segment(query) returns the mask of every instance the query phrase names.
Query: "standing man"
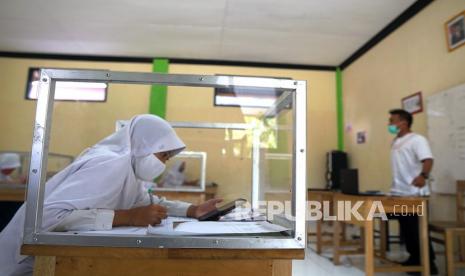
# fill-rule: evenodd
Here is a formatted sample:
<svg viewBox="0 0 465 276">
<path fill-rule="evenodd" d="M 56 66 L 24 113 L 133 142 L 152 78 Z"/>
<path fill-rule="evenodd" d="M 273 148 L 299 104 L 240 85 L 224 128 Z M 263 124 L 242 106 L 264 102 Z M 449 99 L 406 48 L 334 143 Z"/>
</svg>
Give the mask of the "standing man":
<svg viewBox="0 0 465 276">
<path fill-rule="evenodd" d="M 413 116 L 408 112 L 401 109 L 394 109 L 389 112 L 390 114 L 388 130 L 392 134 L 396 135 L 392 143 L 391 148 L 392 182 L 391 193 L 402 196 L 429 196 L 430 192 L 428 182 L 433 165 L 433 158 L 429 144 L 426 138 L 411 131 L 411 127 L 413 122 Z M 399 221 L 401 233 L 404 239 L 410 257 L 403 265 L 413 266 L 420 264 L 420 255 L 419 232 L 418 230 L 419 224 L 418 216 L 395 216 Z M 438 273 L 437 268 L 434 261 L 435 257 L 430 240 L 429 245 L 431 274 L 434 275 Z M 420 273 L 411 272 L 412 276 Z"/>
</svg>

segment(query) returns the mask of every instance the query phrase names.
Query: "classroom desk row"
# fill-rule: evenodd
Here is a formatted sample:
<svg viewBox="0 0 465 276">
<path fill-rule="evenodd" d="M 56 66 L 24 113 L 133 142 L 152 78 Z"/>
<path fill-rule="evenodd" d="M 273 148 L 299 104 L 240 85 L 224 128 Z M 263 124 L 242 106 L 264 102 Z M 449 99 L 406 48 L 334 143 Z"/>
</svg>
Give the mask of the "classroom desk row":
<svg viewBox="0 0 465 276">
<path fill-rule="evenodd" d="M 358 201 L 364 202 L 359 209 L 359 213 L 364 219 L 358 220 L 351 216 L 347 221 L 334 221 L 331 243 L 323 242 L 322 221 L 317 221 L 317 250 L 320 254 L 322 245 L 332 246 L 334 254 L 333 262 L 337 265 L 342 255 L 365 254 L 365 274 L 370 276 L 377 272 L 396 272 L 419 271 L 424 275 L 429 275 L 427 217 L 426 198 L 420 197 L 399 197 L 347 195 L 331 191 L 308 190 L 308 200 L 329 201 L 334 214 L 339 214 L 338 202 L 343 201 L 354 204 Z M 188 267 L 192 266 L 192 270 L 187 270 L 193 275 L 210 275 L 205 272 L 211 269 L 212 274 L 218 273 L 218 262 L 222 263 L 222 275 L 237 274 L 237 270 L 231 267 L 253 269 L 255 275 L 291 275 L 291 259 L 303 258 L 302 251 L 277 250 L 284 254 L 278 254 L 276 250 L 241 252 L 233 250 L 179 250 L 102 248 L 73 248 L 73 254 L 69 253 L 68 247 L 56 246 L 23 246 L 22 253 L 38 256 L 36 266 L 40 271 L 47 270 L 53 270 L 57 276 L 61 270 L 65 275 L 72 268 L 81 275 L 91 271 L 84 271 L 85 268 L 105 269 L 99 265 L 115 268 L 112 273 L 125 270 L 118 259 L 125 257 L 124 264 L 133 263 L 130 267 L 143 265 L 148 271 L 164 265 L 165 276 L 176 272 L 176 267 L 182 264 Z M 381 230 L 381 248 L 375 253 L 374 236 L 374 220 L 366 219 L 376 201 L 381 202 L 386 213 L 394 213 L 395 207 L 400 205 L 408 207 L 403 212 L 407 214 L 413 214 L 418 210 L 418 206 L 422 206 L 423 214 L 420 218 L 421 257 L 422 266 L 410 267 L 395 265 L 386 261 L 383 240 L 387 239 Z M 356 225 L 364 229 L 362 249 L 354 250 L 345 250 L 345 246 L 352 243 L 344 239 L 342 234 L 345 224 L 351 224 Z M 9 201 L 22 201 L 24 197 L 24 189 L 0 189 L 0 200 Z M 148 264 L 138 258 L 130 259 L 125 258 L 131 254 L 139 256 L 146 254 L 151 258 L 156 258 Z M 375 266 L 375 258 L 379 258 L 391 265 Z M 204 194 L 202 200 L 208 199 L 211 195 Z M 95 256 L 104 256 L 96 263 Z M 127 252 L 119 256 L 122 250 Z M 168 194 L 163 196 L 172 197 Z"/>
<path fill-rule="evenodd" d="M 332 222 L 332 233 L 330 233 L 331 241 L 324 240 L 325 235 L 329 234 L 322 231 L 323 219 L 316 222 L 316 231 L 314 234 L 316 238 L 317 253 L 320 254 L 323 246 L 331 246 L 333 249 L 333 263 L 336 265 L 340 264 L 340 257 L 343 255 L 351 255 L 360 254 L 365 256 L 365 275 L 372 276 L 376 272 L 410 272 L 417 271 L 422 273 L 422 275 L 430 275 L 428 241 L 428 227 L 427 198 L 423 197 L 404 197 L 382 196 L 350 195 L 343 194 L 339 192 L 324 190 L 316 190 L 308 189 L 308 201 L 328 201 L 333 211 L 331 215 L 343 214 L 345 221 L 337 220 Z M 380 248 L 376 250 L 374 239 L 374 229 L 375 219 L 369 219 L 369 214 L 379 214 L 378 204 L 380 202 L 386 214 L 398 214 L 400 210 L 399 206 L 402 206 L 402 215 L 412 215 L 421 210 L 422 214 L 419 218 L 419 232 L 421 248 L 421 266 L 402 266 L 389 261 L 386 257 L 386 241 L 387 237 L 385 229 L 387 222 L 380 219 Z M 361 227 L 364 233 L 359 248 L 355 250 L 348 250 L 344 248 L 348 245 L 352 245 L 355 243 L 345 240 L 344 228 L 345 224 L 351 224 Z M 362 217 L 362 221 L 353 215 L 348 215 L 340 208 L 347 205 L 354 206 L 359 201 L 363 202 L 357 210 Z M 380 259 L 384 264 L 381 266 L 375 266 L 375 258 Z"/>
<path fill-rule="evenodd" d="M 292 259 L 304 259 L 304 250 L 292 249 L 265 249 L 261 250 L 243 249 L 176 249 L 142 248 L 94 247 L 35 245 L 23 245 L 21 250 L 22 254 L 36 256 L 34 272 L 34 276 L 42 276 L 105 275 L 111 276 L 118 275 L 153 275 L 176 276 L 182 275 L 199 276 L 212 276 L 216 275 L 229 276 L 245 275 L 268 276 L 292 276 Z"/>
<path fill-rule="evenodd" d="M 25 198 L 25 186 L 22 184 L 0 184 L 0 201 L 17 202 L 23 202 Z"/>
<path fill-rule="evenodd" d="M 214 198 L 216 194 L 217 190 L 217 186 L 206 186 L 205 190 L 204 192 L 174 191 L 157 191 L 156 194 L 167 198 L 171 200 L 178 200 L 188 202 L 194 204 L 199 204 L 207 200 Z M 26 194 L 25 185 L 21 184 L 0 184 L 0 201 L 23 202 Z"/>
<path fill-rule="evenodd" d="M 147 248 L 92 247 L 48 245 L 23 245 L 21 249 L 22 254 L 35 256 L 34 276 L 85 275 L 164 275 L 168 276 L 189 275 L 195 276 L 222 275 L 227 276 L 246 275 L 269 276 L 292 276 L 292 259 L 304 259 L 304 250 L 292 249 L 185 249 Z M 156 192 L 160 196 L 164 196 L 172 200 L 181 200 L 196 204 L 215 197 L 216 187 L 207 187 L 205 192 Z M 25 192 L 24 186 L 0 186 L 0 201 L 7 201 L 24 202 Z"/>
</svg>

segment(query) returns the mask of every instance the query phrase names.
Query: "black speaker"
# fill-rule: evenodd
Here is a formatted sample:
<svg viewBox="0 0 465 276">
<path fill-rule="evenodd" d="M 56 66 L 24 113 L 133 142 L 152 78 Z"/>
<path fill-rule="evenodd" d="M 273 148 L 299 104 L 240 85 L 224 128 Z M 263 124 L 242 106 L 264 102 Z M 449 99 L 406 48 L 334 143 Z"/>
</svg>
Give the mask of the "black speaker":
<svg viewBox="0 0 465 276">
<path fill-rule="evenodd" d="M 337 151 L 335 150 L 327 153 L 327 174 L 326 172 L 327 188 L 330 189 L 340 189 L 340 171 L 348 168 L 348 158 L 346 153 L 342 151 Z"/>
</svg>

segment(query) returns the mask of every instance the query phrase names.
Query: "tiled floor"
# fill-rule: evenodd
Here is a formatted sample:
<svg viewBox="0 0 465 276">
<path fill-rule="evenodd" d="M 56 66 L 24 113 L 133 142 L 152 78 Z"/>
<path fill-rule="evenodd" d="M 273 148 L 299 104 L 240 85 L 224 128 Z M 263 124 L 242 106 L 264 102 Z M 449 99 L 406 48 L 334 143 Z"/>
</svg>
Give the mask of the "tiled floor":
<svg viewBox="0 0 465 276">
<path fill-rule="evenodd" d="M 305 260 L 297 260 L 293 261 L 293 276 L 308 276 L 312 275 L 321 276 L 353 276 L 364 275 L 363 264 L 364 266 L 364 259 L 362 255 L 358 256 L 342 257 L 342 264 L 338 266 L 333 265 L 332 260 L 332 253 L 330 248 L 328 248 L 319 256 L 314 250 L 314 243 L 310 242 L 309 246 L 306 250 L 306 255 Z M 404 249 L 398 245 L 391 245 L 391 250 L 388 254 L 388 259 L 400 261 L 407 258 L 408 256 Z M 445 275 L 445 260 L 444 255 L 437 254 L 436 259 L 436 263 L 439 269 L 439 275 Z M 405 273 L 376 273 L 377 276 L 405 276 Z M 465 269 L 455 271 L 457 276 L 465 276 Z M 443 250 L 443 248 L 437 248 L 435 251 Z"/>
<path fill-rule="evenodd" d="M 344 276 L 364 276 L 364 260 L 363 256 L 358 256 L 342 257 L 342 264 L 338 266 L 333 265 L 330 253 L 323 253 L 322 256 L 318 255 L 313 249 L 307 247 L 305 260 L 299 260 L 293 261 L 293 276 L 306 276 L 310 275 L 325 276 L 335 276 L 339 275 Z M 403 276 L 408 274 L 400 273 L 376 273 L 377 276 Z M 438 257 L 440 271 L 444 271 L 443 261 L 442 255 Z M 396 260 L 395 254 L 390 254 L 392 259 Z M 457 273 L 457 275 L 465 275 L 465 274 L 461 274 Z M 444 273 L 440 274 L 444 276 Z"/>
<path fill-rule="evenodd" d="M 312 249 L 307 248 L 305 260 L 297 260 L 293 261 L 293 271 L 292 276 L 304 276 L 313 275 L 322 276 L 331 275 L 358 276 L 362 276 L 364 275 L 363 271 L 351 265 L 345 265 L 337 266 L 333 265 L 330 259 L 316 254 Z"/>
</svg>

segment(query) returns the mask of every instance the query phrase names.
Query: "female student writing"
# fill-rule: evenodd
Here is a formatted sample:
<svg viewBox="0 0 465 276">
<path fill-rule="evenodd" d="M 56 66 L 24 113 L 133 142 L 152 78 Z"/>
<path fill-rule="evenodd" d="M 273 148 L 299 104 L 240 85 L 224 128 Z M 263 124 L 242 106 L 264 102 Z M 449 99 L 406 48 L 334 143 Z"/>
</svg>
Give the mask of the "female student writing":
<svg viewBox="0 0 465 276">
<path fill-rule="evenodd" d="M 140 115 L 133 118 L 128 125 L 89 148 L 70 165 L 50 179 L 46 184 L 43 214 L 42 231 L 90 230 L 108 230 L 115 226 L 143 226 L 159 224 L 167 215 L 197 217 L 215 209 L 221 199 L 212 199 L 200 205 L 193 205 L 183 202 L 166 200 L 155 197 L 152 205 L 150 197 L 141 181 L 150 181 L 159 176 L 165 169 L 165 162 L 183 150 L 185 146 L 168 123 L 159 117 L 152 115 Z M 25 209 L 24 204 L 0 235 L 0 275 L 31 275 L 33 266 L 33 257 L 19 255 L 24 225 Z"/>
</svg>

